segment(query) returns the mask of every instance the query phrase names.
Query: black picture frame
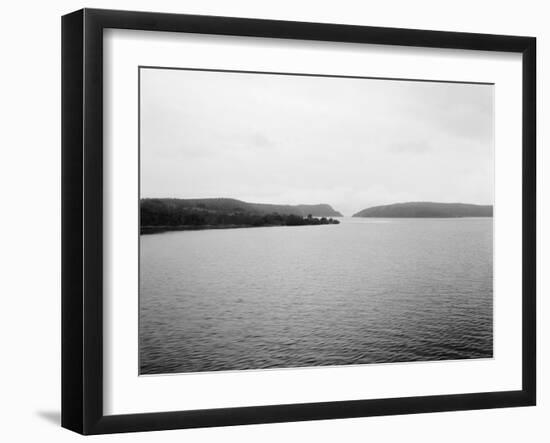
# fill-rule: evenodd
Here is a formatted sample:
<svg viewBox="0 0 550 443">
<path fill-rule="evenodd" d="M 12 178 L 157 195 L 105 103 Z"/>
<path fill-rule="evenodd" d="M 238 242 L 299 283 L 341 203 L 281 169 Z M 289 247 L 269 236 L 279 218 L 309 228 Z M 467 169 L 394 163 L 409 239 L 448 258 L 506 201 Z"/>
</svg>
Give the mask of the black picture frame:
<svg viewBox="0 0 550 443">
<path fill-rule="evenodd" d="M 64 16 L 62 20 L 62 426 L 82 434 L 96 434 L 295 421 L 523 406 L 536 405 L 536 395 L 536 38 L 526 37 L 402 29 L 207 16 L 83 9 Z M 121 415 L 103 415 L 103 297 L 102 293 L 103 245 L 103 37 L 103 30 L 108 28 L 326 41 L 522 53 L 522 155 L 523 161 L 522 226 L 522 389 L 515 391 L 467 393 L 463 394 L 262 406 Z"/>
</svg>

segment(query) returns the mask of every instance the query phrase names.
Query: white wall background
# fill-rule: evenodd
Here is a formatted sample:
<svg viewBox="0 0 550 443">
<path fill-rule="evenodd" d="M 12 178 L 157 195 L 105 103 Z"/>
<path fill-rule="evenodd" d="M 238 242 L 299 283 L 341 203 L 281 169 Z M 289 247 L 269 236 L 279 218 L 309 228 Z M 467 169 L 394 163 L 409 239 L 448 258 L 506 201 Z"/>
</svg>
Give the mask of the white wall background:
<svg viewBox="0 0 550 443">
<path fill-rule="evenodd" d="M 448 2 L 424 0 L 408 1 L 338 1 L 288 0 L 269 1 L 239 0 L 189 0 L 148 2 L 143 0 L 79 1 L 55 0 L 50 2 L 26 1 L 4 3 L 2 8 L 0 90 L 0 191 L 1 195 L 0 246 L 0 439 L 7 442 L 32 441 L 73 441 L 85 438 L 59 427 L 60 401 L 60 16 L 82 7 L 141 10 L 324 22 L 537 36 L 538 40 L 539 227 L 547 222 L 550 201 L 540 197 L 550 194 L 544 174 L 550 174 L 550 158 L 542 152 L 546 124 L 550 121 L 550 94 L 542 79 L 550 74 L 550 45 L 549 8 L 541 1 L 472 1 Z M 186 440 L 203 442 L 310 441 L 346 440 L 448 442 L 479 441 L 515 442 L 519 440 L 541 442 L 550 440 L 550 383 L 546 382 L 550 369 L 550 352 L 546 343 L 550 337 L 550 323 L 545 317 L 550 305 L 544 298 L 550 279 L 542 274 L 549 265 L 550 237 L 547 230 L 539 239 L 539 403 L 538 407 L 400 416 L 148 433 L 95 437 L 94 441 L 116 441 L 157 442 Z"/>
</svg>

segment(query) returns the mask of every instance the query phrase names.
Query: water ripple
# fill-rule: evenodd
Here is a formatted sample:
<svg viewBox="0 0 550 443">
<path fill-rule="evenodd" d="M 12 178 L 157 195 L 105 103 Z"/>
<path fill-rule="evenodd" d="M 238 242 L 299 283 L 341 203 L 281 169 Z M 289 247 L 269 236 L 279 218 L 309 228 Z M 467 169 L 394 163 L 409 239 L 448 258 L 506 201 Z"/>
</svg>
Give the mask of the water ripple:
<svg viewBox="0 0 550 443">
<path fill-rule="evenodd" d="M 144 374 L 418 361 L 492 357 L 493 342 L 492 239 L 492 219 L 413 219 L 387 220 L 383 223 L 344 220 L 340 225 L 173 232 L 141 237 L 140 326 L 140 371 Z"/>
</svg>

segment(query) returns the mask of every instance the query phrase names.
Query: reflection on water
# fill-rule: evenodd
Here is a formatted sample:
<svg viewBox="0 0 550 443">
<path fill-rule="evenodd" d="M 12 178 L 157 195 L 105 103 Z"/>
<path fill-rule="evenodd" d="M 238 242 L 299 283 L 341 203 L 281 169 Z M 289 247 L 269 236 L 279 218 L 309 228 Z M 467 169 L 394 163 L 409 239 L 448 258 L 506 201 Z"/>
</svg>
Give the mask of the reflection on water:
<svg viewBox="0 0 550 443">
<path fill-rule="evenodd" d="M 146 374 L 336 365 L 492 357 L 492 311 L 493 307 L 492 218 L 454 219 L 373 219 L 343 218 L 341 225 L 251 228 L 224 230 L 183 231 L 141 236 L 140 291 L 140 372 Z"/>
</svg>

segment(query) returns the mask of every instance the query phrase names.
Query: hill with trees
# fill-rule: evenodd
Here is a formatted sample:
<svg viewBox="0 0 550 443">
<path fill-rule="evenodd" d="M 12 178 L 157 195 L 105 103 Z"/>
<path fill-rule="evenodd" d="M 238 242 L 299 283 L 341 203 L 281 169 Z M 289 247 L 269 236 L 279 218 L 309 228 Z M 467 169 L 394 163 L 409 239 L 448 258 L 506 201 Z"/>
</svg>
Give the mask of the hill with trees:
<svg viewBox="0 0 550 443">
<path fill-rule="evenodd" d="M 479 205 L 459 203 L 414 202 L 408 202 L 406 203 L 398 203 L 394 204 L 370 207 L 356 213 L 353 217 L 403 218 L 446 218 L 469 217 L 493 217 L 493 205 Z"/>
<path fill-rule="evenodd" d="M 140 219 L 141 233 L 159 232 L 169 230 L 212 229 L 243 227 L 315 225 L 326 224 L 337 224 L 340 222 L 327 216 L 342 216 L 328 204 L 310 205 L 281 205 L 250 203 L 234 199 L 223 198 L 201 199 L 165 199 L 147 198 L 140 201 Z"/>
</svg>

